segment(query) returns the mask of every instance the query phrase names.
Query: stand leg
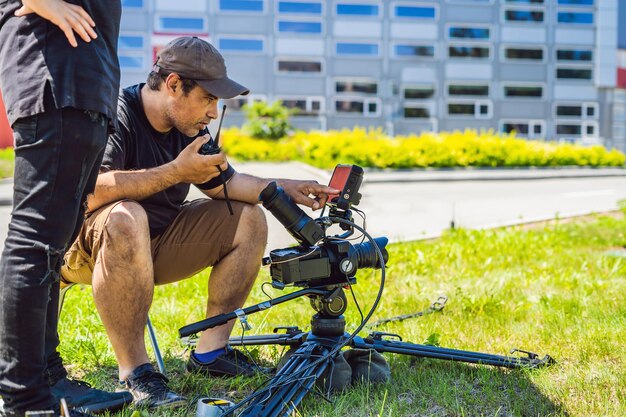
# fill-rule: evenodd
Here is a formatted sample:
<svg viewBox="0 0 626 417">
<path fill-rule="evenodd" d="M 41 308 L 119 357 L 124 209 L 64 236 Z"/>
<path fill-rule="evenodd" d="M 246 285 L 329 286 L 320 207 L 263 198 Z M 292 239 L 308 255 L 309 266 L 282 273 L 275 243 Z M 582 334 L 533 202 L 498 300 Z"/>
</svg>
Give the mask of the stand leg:
<svg viewBox="0 0 626 417">
<path fill-rule="evenodd" d="M 256 398 L 252 405 L 242 411 L 239 417 L 286 417 L 290 416 L 306 395 L 312 390 L 317 379 L 321 377 L 334 358 L 329 357 L 325 360 L 316 364 L 318 360 L 329 353 L 338 343 L 339 338 L 318 338 L 309 334 L 309 339 L 298 348 L 288 360 L 285 365 L 269 383 L 262 394 Z"/>
<path fill-rule="evenodd" d="M 497 355 L 453 349 L 417 344 L 395 340 L 385 340 L 381 337 L 385 334 L 375 333 L 365 339 L 359 338 L 354 338 L 352 346 L 356 348 L 369 349 L 374 349 L 381 353 L 385 352 L 401 354 L 419 357 L 425 357 L 437 359 L 481 364 L 511 368 L 534 368 L 549 365 L 555 363 L 554 359 L 548 355 L 541 359 L 535 353 L 520 351 L 527 354 L 527 357 L 518 357 Z"/>
</svg>

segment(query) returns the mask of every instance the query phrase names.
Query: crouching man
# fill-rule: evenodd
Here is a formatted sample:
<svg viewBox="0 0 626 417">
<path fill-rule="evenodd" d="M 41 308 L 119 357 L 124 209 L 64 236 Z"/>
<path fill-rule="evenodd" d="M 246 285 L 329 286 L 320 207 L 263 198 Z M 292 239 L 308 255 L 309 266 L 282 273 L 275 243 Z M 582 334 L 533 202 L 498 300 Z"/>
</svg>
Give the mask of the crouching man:
<svg viewBox="0 0 626 417">
<path fill-rule="evenodd" d="M 183 37 L 173 41 L 162 50 L 146 83 L 125 88 L 119 99 L 118 114 L 120 129 L 109 138 L 94 194 L 88 200 L 88 215 L 78 237 L 66 255 L 62 275 L 65 282 L 91 284 L 95 303 L 117 358 L 121 384 L 132 393 L 137 405 L 152 407 L 186 404 L 185 398 L 172 391 L 165 376 L 155 371 L 149 360 L 144 341 L 144 331 L 155 286 L 183 280 L 212 265 L 208 286 L 207 317 L 232 311 L 243 306 L 259 270 L 267 239 L 267 228 L 264 215 L 258 204 L 258 195 L 271 180 L 236 173 L 223 154 L 203 155 L 198 152 L 209 136 L 197 136 L 218 114 L 218 98 L 229 98 L 248 93 L 246 88 L 228 78 L 223 58 L 212 45 L 195 37 Z M 187 370 L 214 375 L 250 375 L 256 370 L 248 357 L 227 345 L 233 325 L 229 323 L 204 331 L 189 359 Z M 322 207 L 332 190 L 313 181 L 276 180 L 296 202 L 316 209 Z M 209 197 L 185 202 L 190 184 L 194 184 Z M 230 214 L 224 198 L 224 186 L 217 166 L 222 170 L 234 214 Z"/>
</svg>

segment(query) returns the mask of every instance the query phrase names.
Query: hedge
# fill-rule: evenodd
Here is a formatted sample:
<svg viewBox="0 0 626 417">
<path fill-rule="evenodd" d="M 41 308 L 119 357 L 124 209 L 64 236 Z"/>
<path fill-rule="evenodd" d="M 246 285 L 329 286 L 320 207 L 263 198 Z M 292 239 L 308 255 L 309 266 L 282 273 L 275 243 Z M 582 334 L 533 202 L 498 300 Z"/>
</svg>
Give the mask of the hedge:
<svg viewBox="0 0 626 417">
<path fill-rule="evenodd" d="M 438 168 L 459 167 L 554 167 L 558 166 L 623 167 L 626 161 L 626 155 L 616 150 L 608 150 L 601 146 L 586 146 L 520 139 L 513 134 L 501 134 L 490 131 L 471 130 L 390 137 L 381 130 L 357 128 L 338 131 L 298 131 L 287 137 L 277 140 L 266 140 L 252 138 L 239 128 L 229 128 L 222 131 L 224 148 L 228 155 L 239 160 L 270 161 L 300 161 L 322 168 L 333 168 L 337 163 L 352 164 L 374 168 L 419 168 L 434 167 Z"/>
</svg>

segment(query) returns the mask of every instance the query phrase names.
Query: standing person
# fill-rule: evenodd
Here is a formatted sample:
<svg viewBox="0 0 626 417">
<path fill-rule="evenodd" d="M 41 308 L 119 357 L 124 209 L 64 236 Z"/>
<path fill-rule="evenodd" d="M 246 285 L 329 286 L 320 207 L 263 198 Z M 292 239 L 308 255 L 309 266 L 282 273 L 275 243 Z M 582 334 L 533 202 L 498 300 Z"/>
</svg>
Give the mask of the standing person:
<svg viewBox="0 0 626 417">
<path fill-rule="evenodd" d="M 57 334 L 60 268 L 65 250 L 81 228 L 86 197 L 93 190 L 108 132 L 116 124 L 116 107 L 120 74 L 116 52 L 121 12 L 121 1 L 75 0 L 71 3 L 61 0 L 8 0 L 0 2 L 0 85 L 15 138 L 15 160 L 13 210 L 0 264 L 0 395 L 3 401 L 0 416 L 24 416 L 29 411 L 46 411 L 55 416 L 59 415 L 59 399 L 63 396 L 72 408 L 96 412 L 121 408 L 130 399 L 127 393 L 109 393 L 91 388 L 86 384 L 68 379 L 60 357 L 56 350 L 59 342 Z M 86 415 L 79 411 L 72 411 L 71 416 Z"/>
</svg>

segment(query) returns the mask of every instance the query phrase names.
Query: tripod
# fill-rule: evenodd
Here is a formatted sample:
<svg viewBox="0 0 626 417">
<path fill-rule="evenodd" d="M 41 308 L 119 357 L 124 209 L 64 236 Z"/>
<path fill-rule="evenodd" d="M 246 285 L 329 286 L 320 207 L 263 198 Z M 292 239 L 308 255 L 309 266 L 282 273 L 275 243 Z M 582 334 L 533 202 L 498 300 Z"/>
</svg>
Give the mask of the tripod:
<svg viewBox="0 0 626 417">
<path fill-rule="evenodd" d="M 333 173 L 344 172 L 339 178 L 346 184 L 335 188 L 343 190 L 335 205 L 331 205 L 330 215 L 314 220 L 305 214 L 276 183 L 272 182 L 262 191 L 259 198 L 263 204 L 285 227 L 300 244 L 298 247 L 273 250 L 263 263 L 270 266 L 273 287 L 281 289 L 293 284 L 304 289 L 242 309 L 213 317 L 179 328 L 180 337 L 186 337 L 238 318 L 246 329 L 250 329 L 246 319 L 248 315 L 302 296 L 308 296 L 316 313 L 311 320 L 311 331 L 305 332 L 296 327 L 281 327 L 274 330 L 275 334 L 228 339 L 231 345 L 289 345 L 294 352 L 266 386 L 224 412 L 222 416 L 230 415 L 249 404 L 239 415 L 246 417 L 270 417 L 289 416 L 315 384 L 327 371 L 343 347 L 348 347 L 431 358 L 514 368 L 545 366 L 555 361 L 548 355 L 541 359 L 534 353 L 518 350 L 527 355 L 518 357 L 494 355 L 403 342 L 399 335 L 375 332 L 364 338 L 357 336 L 378 305 L 384 285 L 387 238 L 373 239 L 364 229 L 353 222 L 350 207 L 357 204 L 361 196 L 357 192 L 362 176 L 362 169 L 353 166 L 348 174 L 344 166 L 338 166 Z M 343 314 L 349 305 L 342 287 L 354 285 L 358 268 L 381 268 L 381 284 L 375 304 L 362 322 L 352 334 L 346 334 Z M 352 245 L 347 239 L 356 228 L 370 241 Z M 337 223 L 346 232 L 339 236 L 327 237 L 327 228 Z M 283 329 L 286 333 L 276 333 Z"/>
<path fill-rule="evenodd" d="M 238 346 L 261 345 L 277 345 L 288 346 L 295 351 L 266 387 L 258 391 L 249 398 L 249 406 L 238 415 L 270 417 L 288 416 L 314 387 L 317 380 L 326 373 L 343 346 L 362 349 L 373 349 L 380 353 L 388 352 L 413 356 L 513 368 L 534 368 L 554 364 L 554 359 L 547 355 L 540 359 L 537 354 L 527 351 L 515 350 L 527 356 L 505 356 L 460 350 L 403 342 L 399 335 L 380 332 L 374 332 L 364 338 L 357 336 L 352 337 L 345 332 L 345 321 L 342 315 L 347 307 L 347 300 L 341 286 L 327 288 L 307 288 L 261 303 L 242 309 L 209 318 L 183 327 L 178 331 L 181 337 L 189 336 L 203 330 L 223 324 L 237 317 L 247 326 L 247 315 L 254 313 L 302 296 L 310 296 L 313 308 L 318 312 L 311 319 L 311 331 L 305 332 L 296 327 L 279 327 L 274 330 L 274 334 L 230 338 L 229 343 Z M 246 404 L 242 402 L 225 411 L 222 416 L 229 415 Z M 283 329 L 285 333 L 277 333 Z"/>
</svg>

